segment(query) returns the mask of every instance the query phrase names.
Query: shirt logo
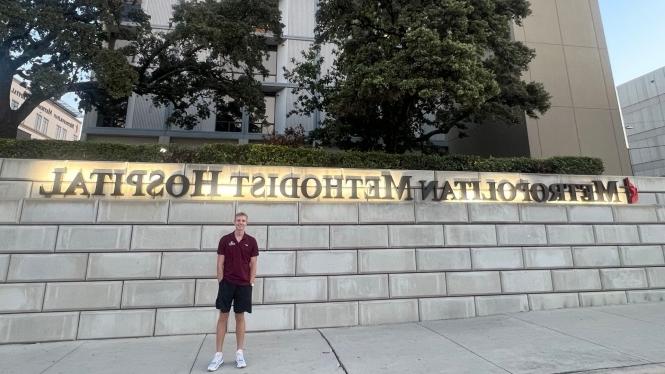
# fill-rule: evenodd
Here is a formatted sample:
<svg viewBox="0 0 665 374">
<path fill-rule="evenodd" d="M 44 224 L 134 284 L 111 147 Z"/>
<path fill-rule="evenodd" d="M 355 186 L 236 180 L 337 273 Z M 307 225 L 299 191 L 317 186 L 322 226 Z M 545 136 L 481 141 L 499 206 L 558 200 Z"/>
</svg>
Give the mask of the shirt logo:
<svg viewBox="0 0 665 374">
<path fill-rule="evenodd" d="M 233 241 L 232 240 L 229 244 L 229 246 L 233 246 L 237 244 Z"/>
</svg>

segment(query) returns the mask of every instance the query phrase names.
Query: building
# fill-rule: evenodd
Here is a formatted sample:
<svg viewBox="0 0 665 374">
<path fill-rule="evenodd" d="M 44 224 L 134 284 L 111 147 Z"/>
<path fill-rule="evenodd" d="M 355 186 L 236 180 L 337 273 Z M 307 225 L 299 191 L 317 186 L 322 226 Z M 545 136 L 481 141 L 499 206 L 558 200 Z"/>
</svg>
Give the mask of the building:
<svg viewBox="0 0 665 374">
<path fill-rule="evenodd" d="M 523 21 L 523 27 L 514 27 L 515 37 L 537 52 L 526 75 L 527 79 L 544 83 L 545 87 L 552 96 L 550 110 L 541 118 L 536 120 L 527 118 L 524 127 L 485 127 L 482 132 L 460 141 L 450 141 L 450 148 L 452 152 L 469 153 L 484 150 L 496 155 L 510 155 L 515 153 L 535 157 L 547 157 L 563 155 L 599 157 L 603 160 L 606 174 L 632 174 L 627 147 L 602 24 L 598 0 L 530 0 L 532 15 Z"/>
<path fill-rule="evenodd" d="M 523 126 L 485 126 L 481 130 L 471 131 L 472 137 L 460 139 L 453 133 L 437 140 L 447 145 L 451 152 L 500 156 L 521 156 L 546 157 L 562 155 L 600 157 L 603 161 L 608 174 L 632 174 L 619 108 L 613 81 L 597 0 L 531 0 L 533 14 L 525 20 L 523 27 L 514 26 L 514 37 L 536 50 L 537 55 L 526 75 L 527 79 L 543 82 L 552 96 L 552 109 L 538 120 L 525 118 Z M 283 68 L 290 68 L 291 59 L 296 57 L 313 42 L 317 1 L 307 0 L 279 0 L 284 25 L 284 43 L 276 46 L 274 53 L 266 63 L 271 74 L 263 83 L 269 120 L 274 122 L 274 128 L 262 129 L 254 128 L 248 118 L 233 124 L 212 117 L 204 121 L 193 131 L 167 129 L 164 124 L 168 114 L 168 108 L 155 108 L 149 100 L 134 96 L 129 99 L 125 128 L 102 128 L 94 112 L 85 118 L 84 136 L 91 141 L 100 140 L 130 142 L 195 143 L 218 141 L 252 142 L 262 140 L 265 132 L 280 132 L 288 127 L 302 124 L 307 131 L 317 126 L 317 117 L 286 117 L 295 99 L 283 74 Z M 170 9 L 178 0 L 142 0 L 142 7 L 150 15 L 153 26 L 158 29 L 168 27 Z"/>
<path fill-rule="evenodd" d="M 632 165 L 635 175 L 654 176 L 665 176 L 665 67 L 632 80 L 617 87 L 628 141 Z"/>
<path fill-rule="evenodd" d="M 34 139 L 43 140 L 47 139 L 75 141 L 81 139 L 82 126 L 82 122 L 78 117 L 79 114 L 65 104 L 54 100 L 47 100 L 39 105 L 19 126 L 17 138 L 22 139 Z M 23 102 L 29 89 L 23 85 L 18 80 L 14 79 L 11 90 L 11 100 L 10 105 L 12 109 L 18 108 Z"/>
</svg>

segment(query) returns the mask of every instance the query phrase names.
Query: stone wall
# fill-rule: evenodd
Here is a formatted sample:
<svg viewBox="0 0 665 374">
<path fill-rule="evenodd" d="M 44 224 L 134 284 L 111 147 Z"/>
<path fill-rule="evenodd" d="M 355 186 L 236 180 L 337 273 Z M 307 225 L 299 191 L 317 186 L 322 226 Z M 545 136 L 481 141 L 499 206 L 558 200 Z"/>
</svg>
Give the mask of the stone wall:
<svg viewBox="0 0 665 374">
<path fill-rule="evenodd" d="M 508 312 L 661 301 L 665 300 L 665 178 L 633 178 L 641 197 L 639 205 L 601 205 L 426 202 L 418 201 L 382 203 L 364 201 L 341 203 L 294 201 L 269 202 L 160 199 L 80 198 L 43 198 L 35 190 L 59 161 L 0 160 L 0 343 L 7 343 L 208 333 L 214 332 L 217 313 L 213 306 L 217 288 L 215 277 L 216 246 L 220 236 L 233 230 L 232 222 L 235 211 L 248 212 L 251 233 L 260 244 L 259 273 L 253 296 L 256 307 L 248 319 L 249 331 L 279 330 L 392 323 L 478 316 Z M 476 176 L 480 173 L 452 173 L 459 177 Z"/>
</svg>

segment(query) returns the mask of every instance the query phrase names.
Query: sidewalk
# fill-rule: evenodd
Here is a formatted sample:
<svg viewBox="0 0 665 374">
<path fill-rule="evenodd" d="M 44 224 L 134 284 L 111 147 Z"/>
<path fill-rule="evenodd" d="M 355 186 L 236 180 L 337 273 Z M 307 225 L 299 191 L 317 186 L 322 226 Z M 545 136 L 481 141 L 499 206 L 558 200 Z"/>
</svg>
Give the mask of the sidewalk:
<svg viewBox="0 0 665 374">
<path fill-rule="evenodd" d="M 233 351 L 235 346 L 234 335 L 226 336 L 225 363 L 217 373 L 350 373 L 354 374 L 377 373 L 541 373 L 649 374 L 665 373 L 665 303 L 659 303 L 535 312 L 475 318 L 381 326 L 257 333 L 248 333 L 246 355 L 248 368 L 240 370 L 235 368 Z M 0 346 L 0 373 L 32 374 L 176 373 L 204 373 L 213 352 L 214 335 L 67 342 Z"/>
</svg>

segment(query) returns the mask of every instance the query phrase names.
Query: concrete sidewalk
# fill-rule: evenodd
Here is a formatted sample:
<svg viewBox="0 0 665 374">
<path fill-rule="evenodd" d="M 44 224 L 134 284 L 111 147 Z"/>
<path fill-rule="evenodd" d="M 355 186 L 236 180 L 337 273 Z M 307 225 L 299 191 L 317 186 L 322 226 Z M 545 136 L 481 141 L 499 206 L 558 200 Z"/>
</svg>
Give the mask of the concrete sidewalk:
<svg viewBox="0 0 665 374">
<path fill-rule="evenodd" d="M 257 333 L 248 333 L 246 355 L 248 367 L 242 370 L 235 369 L 233 349 L 235 345 L 234 336 L 227 336 L 225 352 L 226 362 L 218 372 L 247 373 L 465 373 L 607 373 L 638 374 L 665 373 L 665 303 L 534 312 L 459 320 L 452 320 L 381 326 Z M 0 346 L 0 373 L 33 374 L 142 373 L 204 373 L 213 352 L 214 335 L 198 335 L 152 338 L 85 341 Z"/>
</svg>

